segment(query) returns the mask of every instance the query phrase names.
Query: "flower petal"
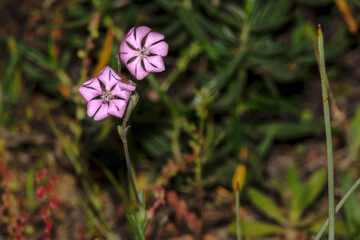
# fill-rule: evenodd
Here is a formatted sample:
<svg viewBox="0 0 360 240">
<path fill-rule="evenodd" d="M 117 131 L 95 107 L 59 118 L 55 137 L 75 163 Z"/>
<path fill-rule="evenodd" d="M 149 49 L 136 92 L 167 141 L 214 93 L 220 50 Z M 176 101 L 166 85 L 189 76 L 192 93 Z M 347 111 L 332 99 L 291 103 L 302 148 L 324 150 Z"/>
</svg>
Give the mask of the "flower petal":
<svg viewBox="0 0 360 240">
<path fill-rule="evenodd" d="M 147 37 L 144 47 L 147 48 L 148 48 L 155 43 L 156 43 L 164 39 L 166 37 L 163 34 L 155 32 L 150 32 Z"/>
<path fill-rule="evenodd" d="M 142 61 L 141 58 L 137 58 L 136 60 L 126 65 L 131 74 L 137 78 L 137 80 L 141 80 L 148 75 L 148 72 L 145 71 L 142 66 L 141 61 Z"/>
<path fill-rule="evenodd" d="M 148 27 L 144 26 L 139 26 L 141 27 L 137 27 L 135 31 L 135 37 L 138 49 L 139 47 L 139 50 L 142 46 L 141 45 L 143 38 L 152 30 Z"/>
<path fill-rule="evenodd" d="M 134 91 L 136 89 L 136 85 L 133 85 L 122 82 L 120 82 L 118 83 L 120 88 L 123 89 L 127 90 L 128 91 Z"/>
<path fill-rule="evenodd" d="M 162 56 L 166 56 L 168 53 L 168 45 L 165 41 L 161 41 L 161 42 L 155 44 L 147 48 L 147 49 L 149 53 L 158 55 Z"/>
<path fill-rule="evenodd" d="M 126 109 L 126 105 L 127 101 L 120 99 L 114 99 L 109 102 L 108 114 L 119 118 L 122 118 L 124 114 Z"/>
<path fill-rule="evenodd" d="M 120 82 L 121 82 L 122 78 L 112 69 L 110 67 L 110 75 L 109 84 L 109 88 L 106 89 L 110 91 L 113 87 L 116 84 Z"/>
<path fill-rule="evenodd" d="M 131 93 L 131 92 L 135 90 L 136 86 L 131 85 L 126 83 L 120 82 L 119 82 L 112 91 L 112 95 L 116 96 L 125 100 L 128 101 L 130 97 Z"/>
<path fill-rule="evenodd" d="M 84 87 L 80 87 L 79 90 L 78 90 L 82 97 L 88 102 L 92 99 L 102 94 L 98 91 L 90 88 Z"/>
<path fill-rule="evenodd" d="M 90 101 L 89 101 L 87 105 L 87 114 L 89 117 L 93 117 L 94 115 L 98 110 L 102 104 L 102 100 L 100 99 L 95 99 Z"/>
<path fill-rule="evenodd" d="M 112 69 L 108 66 L 106 66 L 99 74 L 97 77 L 104 85 L 106 90 L 110 91 L 113 86 L 120 81 L 121 81 L 121 77 Z"/>
<path fill-rule="evenodd" d="M 97 78 L 94 78 L 87 81 L 80 87 L 78 91 L 87 102 L 96 97 L 100 95 L 101 95 L 101 87 Z"/>
<path fill-rule="evenodd" d="M 97 112 L 94 117 L 94 120 L 97 121 L 101 120 L 109 116 L 108 113 L 108 104 L 106 103 L 102 103 L 102 105 L 101 105 L 99 110 Z"/>
<path fill-rule="evenodd" d="M 132 33 L 133 35 L 133 32 L 135 28 L 134 26 L 133 28 L 131 28 L 125 37 L 126 38 L 130 36 Z"/>
<path fill-rule="evenodd" d="M 106 89 L 108 89 L 110 84 L 110 69 L 112 69 L 108 66 L 106 66 L 97 76 L 97 77 L 104 85 Z"/>
<path fill-rule="evenodd" d="M 84 86 L 92 88 L 101 92 L 101 87 L 98 80 L 96 79 L 98 78 L 93 78 L 83 83 L 82 86 Z"/>
<path fill-rule="evenodd" d="M 140 60 L 136 67 L 136 73 L 135 77 L 139 80 L 141 80 L 146 77 L 149 73 L 150 72 L 145 71 L 143 67 L 142 66 L 141 62 Z"/>
<path fill-rule="evenodd" d="M 127 64 L 128 63 L 125 63 L 128 70 L 133 76 L 136 76 L 136 70 L 137 66 L 140 62 L 140 58 L 136 58 L 135 60 Z"/>
<path fill-rule="evenodd" d="M 139 48 L 139 46 L 137 46 L 137 43 L 135 37 L 135 27 L 133 27 L 127 34 L 123 41 L 122 42 L 120 46 L 120 52 L 122 52 L 121 45 L 126 44 L 123 46 L 123 50 L 126 51 L 127 48 L 125 47 L 127 46 L 126 41 L 135 48 Z"/>
<path fill-rule="evenodd" d="M 138 52 L 132 53 L 133 52 L 129 53 L 121 53 L 120 51 L 120 58 L 126 65 L 129 61 L 130 60 L 134 58 L 138 57 Z M 135 62 L 136 59 L 134 59 Z"/>
<path fill-rule="evenodd" d="M 119 87 L 115 87 L 113 91 L 112 90 L 112 95 L 115 96 L 116 96 L 122 99 L 127 100 L 130 98 L 131 92 L 125 90 L 121 90 Z"/>
<path fill-rule="evenodd" d="M 161 72 L 165 70 L 165 68 L 163 60 L 161 56 L 146 56 L 148 57 L 144 58 L 144 65 L 147 72 Z"/>
<path fill-rule="evenodd" d="M 134 42 L 135 44 L 131 44 L 131 41 L 130 43 L 129 39 L 126 38 L 121 42 L 119 50 L 120 54 L 123 53 L 137 54 L 139 52 L 134 49 L 139 48 L 136 45 L 136 42 Z M 132 48 L 128 45 L 130 45 L 134 48 Z M 134 39 L 133 41 L 135 41 Z"/>
</svg>

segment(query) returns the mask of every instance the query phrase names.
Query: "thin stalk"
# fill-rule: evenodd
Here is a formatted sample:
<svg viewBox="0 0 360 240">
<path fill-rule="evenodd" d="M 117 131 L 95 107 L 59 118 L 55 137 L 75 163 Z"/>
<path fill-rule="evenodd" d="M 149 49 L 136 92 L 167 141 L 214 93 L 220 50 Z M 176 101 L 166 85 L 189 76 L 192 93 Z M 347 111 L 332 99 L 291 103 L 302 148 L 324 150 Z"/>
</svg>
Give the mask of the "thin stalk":
<svg viewBox="0 0 360 240">
<path fill-rule="evenodd" d="M 335 213 L 338 213 L 339 211 L 342 207 L 346 201 L 349 197 L 355 190 L 360 184 L 360 177 L 351 187 L 346 193 L 336 206 Z M 320 240 L 320 239 L 327 228 L 329 224 L 329 219 L 327 219 L 324 223 L 315 237 L 314 240 Z"/>
<path fill-rule="evenodd" d="M 203 205 L 203 195 L 202 176 L 202 166 L 201 161 L 202 159 L 198 156 L 195 160 L 195 181 L 196 179 L 195 188 L 195 194 L 197 202 L 199 209 L 200 214 L 199 219 L 199 224 L 196 233 L 196 239 L 202 239 L 201 236 L 202 235 L 203 223 L 204 210 Z"/>
<path fill-rule="evenodd" d="M 201 185 L 202 183 L 202 169 L 201 158 L 199 157 L 198 156 L 195 160 L 195 177 L 197 184 Z"/>
<path fill-rule="evenodd" d="M 83 52 L 82 59 L 82 64 L 80 72 L 80 77 L 78 83 L 80 83 L 84 82 L 87 76 L 88 70 L 87 65 L 87 61 L 89 53 L 90 50 L 88 46 L 92 43 L 93 39 L 91 35 L 92 34 L 89 34 L 86 40 L 86 44 L 85 48 Z"/>
<path fill-rule="evenodd" d="M 123 145 L 125 156 L 126 163 L 128 171 L 130 182 L 135 195 L 136 200 L 139 206 L 143 206 L 140 200 L 138 192 L 136 188 L 136 186 L 133 173 L 131 167 L 131 162 L 128 149 L 127 138 L 126 134 L 127 130 L 126 121 L 123 121 L 122 124 L 122 132 L 120 135 Z"/>
<path fill-rule="evenodd" d="M 0 116 L 3 116 L 0 119 L 0 125 L 4 125 L 3 124 L 5 125 L 5 117 L 3 109 L 3 103 L 2 84 L 0 84 Z"/>
<path fill-rule="evenodd" d="M 130 159 L 128 149 L 127 140 L 125 139 L 124 141 L 124 139 L 122 140 L 125 154 L 126 163 L 129 175 L 130 182 L 132 186 L 136 199 L 137 203 L 140 205 L 142 205 L 139 198 L 138 192 L 136 188 L 134 177 L 132 172 Z"/>
<path fill-rule="evenodd" d="M 328 173 L 328 194 L 329 216 L 329 229 L 328 240 L 334 240 L 335 218 L 334 195 L 334 183 L 333 160 L 332 138 L 331 131 L 331 124 L 330 115 L 329 100 L 327 88 L 327 83 L 326 79 L 327 79 L 325 66 L 325 62 L 322 30 L 320 25 L 318 25 L 318 43 L 320 62 L 320 70 L 322 90 L 323 101 L 324 115 L 325 127 L 326 137 L 327 151 Z"/>
<path fill-rule="evenodd" d="M 198 155 L 200 154 L 196 154 L 197 156 L 195 160 L 195 186 L 194 190 L 195 190 L 194 194 L 195 194 L 199 210 L 199 223 L 196 234 L 196 239 L 201 239 L 203 224 L 203 218 L 204 214 L 203 205 L 203 195 L 202 176 L 202 162 L 201 164 L 202 158 Z"/>
<path fill-rule="evenodd" d="M 237 236 L 237 240 L 242 240 L 242 235 L 240 221 L 240 213 L 239 215 L 240 209 L 240 193 L 239 191 L 235 191 L 236 210 L 236 222 Z"/>
<path fill-rule="evenodd" d="M 121 76 L 121 66 L 120 53 L 118 52 L 116 52 L 116 56 L 118 68 L 118 75 Z"/>
<path fill-rule="evenodd" d="M 174 128 L 173 129 L 171 137 L 171 147 L 174 158 L 177 163 L 179 163 L 182 161 L 181 150 L 179 141 L 180 133 L 180 128 L 181 128 L 180 124 L 180 120 L 177 116 L 173 116 L 173 120 L 172 120 Z"/>
</svg>

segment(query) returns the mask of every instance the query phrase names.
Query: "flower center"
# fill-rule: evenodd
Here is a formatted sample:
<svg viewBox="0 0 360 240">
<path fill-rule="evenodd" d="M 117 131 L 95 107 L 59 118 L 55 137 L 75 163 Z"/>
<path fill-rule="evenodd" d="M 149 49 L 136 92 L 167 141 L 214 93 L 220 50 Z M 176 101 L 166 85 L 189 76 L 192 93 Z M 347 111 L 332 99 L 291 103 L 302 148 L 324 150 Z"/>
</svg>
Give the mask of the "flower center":
<svg viewBox="0 0 360 240">
<path fill-rule="evenodd" d="M 149 52 L 144 48 L 141 49 L 137 51 L 139 51 L 139 55 L 141 58 L 145 58 L 148 54 L 149 56 Z"/>
<path fill-rule="evenodd" d="M 102 92 L 101 99 L 102 97 L 102 102 L 105 103 L 109 102 L 110 100 L 114 98 L 110 91 L 104 90 Z"/>
</svg>

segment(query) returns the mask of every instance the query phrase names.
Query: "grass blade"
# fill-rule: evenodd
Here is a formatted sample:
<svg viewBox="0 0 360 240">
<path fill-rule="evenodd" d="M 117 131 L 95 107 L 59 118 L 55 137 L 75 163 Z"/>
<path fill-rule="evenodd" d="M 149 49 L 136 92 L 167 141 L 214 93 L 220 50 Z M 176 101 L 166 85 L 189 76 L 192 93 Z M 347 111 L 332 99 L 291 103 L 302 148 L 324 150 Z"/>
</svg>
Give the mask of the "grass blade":
<svg viewBox="0 0 360 240">
<path fill-rule="evenodd" d="M 318 45 L 320 61 L 320 66 L 319 66 L 321 78 L 322 91 L 324 115 L 325 127 L 326 137 L 327 151 L 328 173 L 328 191 L 329 213 L 329 240 L 334 240 L 335 218 L 334 195 L 334 183 L 333 160 L 332 137 L 331 131 L 331 127 L 330 112 L 328 92 L 327 85 L 327 79 L 325 66 L 325 62 L 323 40 L 323 36 L 320 24 L 318 26 Z"/>
</svg>

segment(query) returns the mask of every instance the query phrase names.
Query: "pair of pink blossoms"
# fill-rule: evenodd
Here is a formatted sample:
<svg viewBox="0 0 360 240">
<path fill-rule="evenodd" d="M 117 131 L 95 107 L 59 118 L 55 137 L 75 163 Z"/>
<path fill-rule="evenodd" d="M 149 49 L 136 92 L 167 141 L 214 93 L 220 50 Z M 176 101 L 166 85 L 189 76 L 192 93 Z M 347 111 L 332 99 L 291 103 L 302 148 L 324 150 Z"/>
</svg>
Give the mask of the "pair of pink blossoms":
<svg viewBox="0 0 360 240">
<path fill-rule="evenodd" d="M 96 77 L 85 82 L 79 89 L 80 94 L 87 102 L 87 115 L 97 121 L 101 120 L 111 115 L 120 118 L 122 118 L 126 110 L 127 104 L 130 98 L 131 94 L 135 89 L 136 85 L 123 82 L 121 77 L 112 69 L 107 65 Z M 127 34 L 125 38 L 120 45 L 120 57 L 129 71 L 137 80 L 141 80 L 147 76 L 150 72 L 161 72 L 165 70 L 164 63 L 162 57 L 166 56 L 168 52 L 168 45 L 164 40 L 164 35 L 156 32 L 151 32 L 151 28 L 144 26 L 132 28 Z"/>
</svg>

